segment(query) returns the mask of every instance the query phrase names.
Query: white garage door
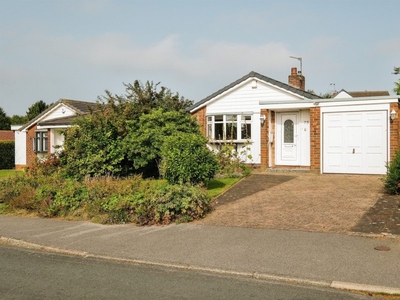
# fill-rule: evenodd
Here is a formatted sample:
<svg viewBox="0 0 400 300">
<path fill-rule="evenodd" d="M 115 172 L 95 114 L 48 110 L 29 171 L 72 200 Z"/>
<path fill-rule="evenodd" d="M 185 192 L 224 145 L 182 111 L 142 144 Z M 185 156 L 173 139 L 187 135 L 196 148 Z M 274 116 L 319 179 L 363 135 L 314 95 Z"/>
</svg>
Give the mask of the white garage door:
<svg viewBox="0 0 400 300">
<path fill-rule="evenodd" d="M 385 165 L 387 161 L 387 111 L 360 111 L 356 112 L 345 112 L 323 113 L 323 173 L 329 173 L 375 174 L 386 174 L 386 169 Z"/>
</svg>

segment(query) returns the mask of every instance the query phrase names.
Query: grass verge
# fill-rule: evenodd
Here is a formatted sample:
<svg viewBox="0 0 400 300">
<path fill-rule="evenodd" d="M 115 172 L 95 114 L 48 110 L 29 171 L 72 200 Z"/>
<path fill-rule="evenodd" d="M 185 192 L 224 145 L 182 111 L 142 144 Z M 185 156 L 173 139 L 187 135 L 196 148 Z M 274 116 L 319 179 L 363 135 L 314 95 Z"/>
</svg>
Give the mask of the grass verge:
<svg viewBox="0 0 400 300">
<path fill-rule="evenodd" d="M 217 178 L 213 179 L 208 182 L 207 191 L 208 195 L 212 198 L 214 198 L 221 194 L 231 187 L 232 185 L 241 180 L 241 178 Z"/>
<path fill-rule="evenodd" d="M 22 173 L 24 171 L 14 170 L 0 170 L 0 178 L 5 178 L 15 175 Z"/>
</svg>

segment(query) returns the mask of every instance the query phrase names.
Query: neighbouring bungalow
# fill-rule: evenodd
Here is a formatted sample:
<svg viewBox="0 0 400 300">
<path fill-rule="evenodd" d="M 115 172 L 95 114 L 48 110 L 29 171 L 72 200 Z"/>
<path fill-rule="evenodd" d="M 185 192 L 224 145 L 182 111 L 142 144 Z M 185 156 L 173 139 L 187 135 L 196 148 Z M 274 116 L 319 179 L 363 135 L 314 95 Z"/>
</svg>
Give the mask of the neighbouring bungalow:
<svg viewBox="0 0 400 300">
<path fill-rule="evenodd" d="M 347 92 L 343 90 L 336 94 L 334 98 L 324 99 L 305 90 L 305 77 L 293 67 L 288 78 L 288 84 L 278 81 L 255 72 L 251 72 L 188 108 L 192 116 L 196 117 L 204 134 L 209 140 L 209 146 L 218 150 L 222 143 L 229 142 L 234 144 L 246 163 L 265 169 L 285 169 L 308 170 L 323 173 L 386 174 L 386 165 L 394 156 L 399 147 L 400 134 L 399 101 L 398 96 L 390 96 L 388 92 Z"/>
<path fill-rule="evenodd" d="M 94 107 L 95 103 L 66 99 L 60 99 L 35 118 L 15 131 L 15 169 L 21 169 L 32 165 L 37 158 L 42 159 L 49 156 L 57 151 L 57 146 L 63 145 L 64 139 L 62 131 L 71 126 L 73 121 L 77 117 L 90 113 L 90 107 Z"/>
</svg>

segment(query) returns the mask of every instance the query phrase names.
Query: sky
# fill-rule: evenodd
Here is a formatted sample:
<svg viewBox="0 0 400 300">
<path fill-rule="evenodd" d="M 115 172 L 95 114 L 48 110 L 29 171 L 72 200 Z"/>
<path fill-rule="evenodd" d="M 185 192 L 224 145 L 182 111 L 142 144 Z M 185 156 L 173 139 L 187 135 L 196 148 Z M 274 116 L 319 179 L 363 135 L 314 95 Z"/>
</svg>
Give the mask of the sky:
<svg viewBox="0 0 400 300">
<path fill-rule="evenodd" d="M 321 94 L 343 89 L 348 91 L 369 90 L 387 90 L 393 95 L 394 82 L 400 77 L 392 74 L 394 66 L 400 66 L 399 4 L 398 0 L 224 0 L 38 0 L 0 0 L 0 105 L 8 116 L 25 114 L 30 106 L 41 99 L 49 104 L 63 98 L 94 102 L 108 90 L 114 94 L 122 95 L 125 91 L 123 83 L 131 83 L 139 79 L 143 84 L 148 80 L 166 87 L 186 98 L 197 102 L 252 71 L 286 83 L 292 67 L 300 68 L 299 61 L 289 56 L 302 57 L 302 72 L 306 79 L 306 89 Z"/>
</svg>

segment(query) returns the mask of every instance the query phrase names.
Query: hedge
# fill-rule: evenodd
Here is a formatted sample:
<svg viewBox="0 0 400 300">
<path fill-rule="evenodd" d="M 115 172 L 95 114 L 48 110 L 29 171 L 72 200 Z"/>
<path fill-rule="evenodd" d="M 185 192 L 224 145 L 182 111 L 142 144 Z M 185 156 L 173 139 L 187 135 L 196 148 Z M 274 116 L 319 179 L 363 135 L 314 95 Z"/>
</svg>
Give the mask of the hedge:
<svg viewBox="0 0 400 300">
<path fill-rule="evenodd" d="M 14 169 L 15 165 L 15 142 L 13 141 L 0 141 L 0 169 Z"/>
</svg>

